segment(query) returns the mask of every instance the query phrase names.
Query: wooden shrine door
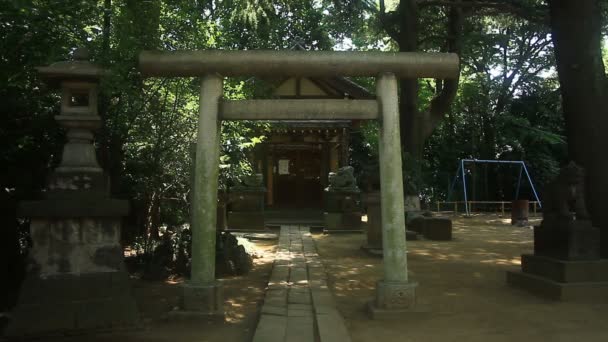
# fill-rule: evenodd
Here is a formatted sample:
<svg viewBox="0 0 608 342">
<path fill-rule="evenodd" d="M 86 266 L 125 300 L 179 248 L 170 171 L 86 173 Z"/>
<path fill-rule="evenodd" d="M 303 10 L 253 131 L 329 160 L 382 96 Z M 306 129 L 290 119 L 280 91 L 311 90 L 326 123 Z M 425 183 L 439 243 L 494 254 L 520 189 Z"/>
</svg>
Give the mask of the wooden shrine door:
<svg viewBox="0 0 608 342">
<path fill-rule="evenodd" d="M 285 208 L 322 208 L 321 163 L 321 150 L 317 149 L 312 144 L 311 148 L 303 149 L 287 149 L 280 151 L 276 151 L 274 160 L 275 198 L 275 206 Z"/>
</svg>

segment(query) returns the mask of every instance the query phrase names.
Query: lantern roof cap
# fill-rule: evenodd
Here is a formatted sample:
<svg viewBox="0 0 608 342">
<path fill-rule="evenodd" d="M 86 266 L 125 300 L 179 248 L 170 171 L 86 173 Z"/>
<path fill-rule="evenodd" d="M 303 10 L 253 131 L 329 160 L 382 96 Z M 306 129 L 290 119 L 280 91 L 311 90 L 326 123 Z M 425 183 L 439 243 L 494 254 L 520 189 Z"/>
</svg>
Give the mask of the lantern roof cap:
<svg viewBox="0 0 608 342">
<path fill-rule="evenodd" d="M 84 48 L 78 48 L 73 52 L 72 59 L 74 60 L 57 62 L 47 66 L 42 66 L 36 68 L 41 75 L 43 79 L 52 84 L 65 80 L 97 81 L 105 73 L 102 67 L 90 61 L 90 55 L 88 49 Z"/>
</svg>

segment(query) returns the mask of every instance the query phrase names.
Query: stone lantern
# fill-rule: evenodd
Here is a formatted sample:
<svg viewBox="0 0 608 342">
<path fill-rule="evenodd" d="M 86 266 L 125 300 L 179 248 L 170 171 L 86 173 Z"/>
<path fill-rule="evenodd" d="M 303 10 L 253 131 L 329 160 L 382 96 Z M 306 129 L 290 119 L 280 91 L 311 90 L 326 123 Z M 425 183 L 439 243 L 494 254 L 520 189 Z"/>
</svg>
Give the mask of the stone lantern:
<svg viewBox="0 0 608 342">
<path fill-rule="evenodd" d="M 41 76 L 53 88 L 59 88 L 61 92 L 61 111 L 54 119 L 68 132 L 60 164 L 49 177 L 43 199 L 23 202 L 19 205 L 20 217 L 29 218 L 32 247 L 29 256 L 27 276 L 23 283 L 18 301 L 6 330 L 8 336 L 41 335 L 68 332 L 108 329 L 133 325 L 137 322 L 136 304 L 131 293 L 130 281 L 123 262 L 123 252 L 120 242 L 121 220 L 128 212 L 128 201 L 110 198 L 108 178 L 98 163 L 93 143 L 95 130 L 101 126 L 101 120 L 98 114 L 98 86 L 100 78 L 104 73 L 103 69 L 89 61 L 87 50 L 79 49 L 74 52 L 74 60 L 56 63 L 49 66 L 37 68 Z"/>
</svg>

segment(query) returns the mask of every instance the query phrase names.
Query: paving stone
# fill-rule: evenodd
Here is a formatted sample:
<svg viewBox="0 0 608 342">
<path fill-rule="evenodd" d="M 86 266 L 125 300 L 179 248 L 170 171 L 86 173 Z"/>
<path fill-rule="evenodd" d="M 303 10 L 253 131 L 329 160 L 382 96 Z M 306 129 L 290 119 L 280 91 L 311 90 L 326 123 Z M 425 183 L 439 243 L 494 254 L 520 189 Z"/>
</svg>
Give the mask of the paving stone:
<svg viewBox="0 0 608 342">
<path fill-rule="evenodd" d="M 328 289 L 328 285 L 326 280 L 322 279 L 315 279 L 313 280 L 309 280 L 309 284 L 308 284 L 311 289 Z"/>
<path fill-rule="evenodd" d="M 314 342 L 315 340 L 314 319 L 311 315 L 310 317 L 287 317 L 287 324 L 286 337 L 285 341 L 292 342 Z"/>
<path fill-rule="evenodd" d="M 287 307 L 287 315 L 291 317 L 311 317 L 313 316 L 312 305 L 308 304 L 289 304 Z"/>
<path fill-rule="evenodd" d="M 307 284 L 308 282 L 308 273 L 306 268 L 304 267 L 296 267 L 291 269 L 289 281 L 294 284 Z"/>
<path fill-rule="evenodd" d="M 258 323 L 254 337 L 252 342 L 284 342 L 285 340 L 287 325 L 287 317 L 283 316 L 270 315 L 266 314 L 262 314 Z"/>
<path fill-rule="evenodd" d="M 287 304 L 287 289 L 268 289 L 265 296 L 264 303 L 267 304 L 274 306 L 286 306 Z"/>
<path fill-rule="evenodd" d="M 306 267 L 306 260 L 303 255 L 301 256 L 292 258 L 291 263 L 292 261 L 292 265 L 298 265 L 298 267 Z"/>
<path fill-rule="evenodd" d="M 331 313 L 325 314 L 317 314 L 316 318 L 319 335 L 320 342 L 350 342 L 351 340 L 348 330 L 342 317 L 337 311 L 336 311 Z"/>
<path fill-rule="evenodd" d="M 289 289 L 290 285 L 290 283 L 286 281 L 283 281 L 279 282 L 269 282 L 267 286 L 267 289 L 270 290 L 279 290 L 283 289 L 285 290 Z"/>
<path fill-rule="evenodd" d="M 312 307 L 313 308 L 311 304 L 290 304 L 289 307 L 296 310 L 307 310 L 312 311 Z"/>
<path fill-rule="evenodd" d="M 290 271 L 288 266 L 284 265 L 275 265 L 275 266 L 272 271 L 269 282 L 275 282 L 288 281 L 289 279 L 289 273 Z"/>
<path fill-rule="evenodd" d="M 283 251 L 277 251 L 275 255 L 275 264 L 277 260 L 289 260 L 291 257 L 291 255 L 289 251 L 287 250 Z"/>
<path fill-rule="evenodd" d="M 314 281 L 319 280 L 326 281 L 327 279 L 327 273 L 324 271 L 326 270 L 316 269 L 309 269 L 309 275 L 310 281 Z"/>
<path fill-rule="evenodd" d="M 288 226 L 282 226 L 277 250 L 273 267 L 261 312 L 261 318 L 255 333 L 253 342 L 300 342 L 308 342 L 319 341 L 316 337 L 320 335 L 320 342 L 349 342 L 350 338 L 343 319 L 336 307 L 335 300 L 327 284 L 327 275 L 325 267 L 318 253 L 308 227 Z"/>
<path fill-rule="evenodd" d="M 311 294 L 313 302 L 314 309 L 316 314 L 326 313 L 330 313 L 336 311 L 337 311 L 336 306 L 335 300 L 329 289 L 311 289 Z"/>
<path fill-rule="evenodd" d="M 288 303 L 291 304 L 311 304 L 311 300 L 310 291 L 308 288 L 293 288 L 289 290 L 288 299 Z"/>
<path fill-rule="evenodd" d="M 274 315 L 283 316 L 287 316 L 287 306 L 275 306 L 268 304 L 264 304 L 262 307 L 261 313 L 263 314 Z"/>
<path fill-rule="evenodd" d="M 284 266 L 288 266 L 292 263 L 291 262 L 288 258 L 284 258 L 286 259 L 275 260 L 275 266 L 279 265 Z"/>
</svg>

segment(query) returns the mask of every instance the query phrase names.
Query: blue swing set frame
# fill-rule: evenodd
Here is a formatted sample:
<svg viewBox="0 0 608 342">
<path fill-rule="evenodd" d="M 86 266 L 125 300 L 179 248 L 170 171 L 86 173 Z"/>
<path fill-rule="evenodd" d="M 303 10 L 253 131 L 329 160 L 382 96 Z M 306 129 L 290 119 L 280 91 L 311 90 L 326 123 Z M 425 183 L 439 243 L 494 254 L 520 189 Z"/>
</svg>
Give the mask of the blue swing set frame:
<svg viewBox="0 0 608 342">
<path fill-rule="evenodd" d="M 465 159 L 461 159 L 459 165 L 456 175 L 450 189 L 450 194 L 452 193 L 459 177 L 462 177 L 465 208 L 467 217 L 470 213 L 468 202 L 467 188 L 466 184 L 465 163 L 496 164 L 511 164 L 520 165 L 517 188 L 515 195 L 515 199 L 518 199 L 521 185 L 522 175 L 524 171 L 525 173 L 537 202 L 542 209 L 542 204 L 528 170 L 528 169 L 524 161 L 491 160 Z"/>
</svg>

